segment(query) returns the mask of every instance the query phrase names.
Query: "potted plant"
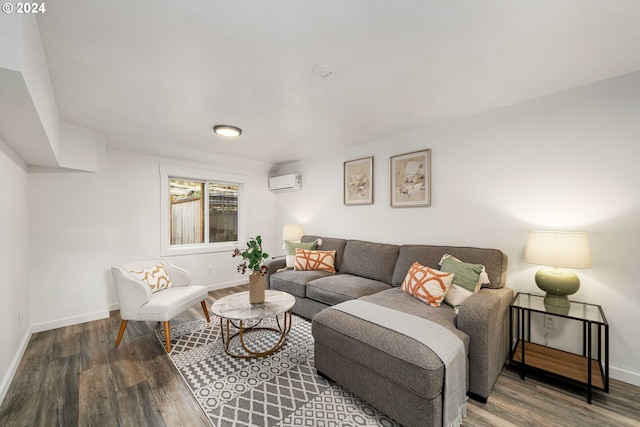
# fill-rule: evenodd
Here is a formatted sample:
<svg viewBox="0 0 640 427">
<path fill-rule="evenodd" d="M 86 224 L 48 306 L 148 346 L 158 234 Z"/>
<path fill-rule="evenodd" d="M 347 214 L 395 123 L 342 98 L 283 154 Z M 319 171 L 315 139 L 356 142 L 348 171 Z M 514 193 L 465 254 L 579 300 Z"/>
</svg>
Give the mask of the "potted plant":
<svg viewBox="0 0 640 427">
<path fill-rule="evenodd" d="M 252 271 L 249 277 L 249 286 L 250 304 L 256 304 L 264 302 L 265 295 L 264 284 L 264 276 L 268 270 L 263 261 L 270 256 L 262 250 L 262 239 L 259 234 L 256 238 L 250 238 L 246 245 L 244 252 L 237 248 L 233 251 L 232 257 L 242 256 L 243 262 L 237 266 L 237 271 L 244 274 L 248 268 Z"/>
</svg>

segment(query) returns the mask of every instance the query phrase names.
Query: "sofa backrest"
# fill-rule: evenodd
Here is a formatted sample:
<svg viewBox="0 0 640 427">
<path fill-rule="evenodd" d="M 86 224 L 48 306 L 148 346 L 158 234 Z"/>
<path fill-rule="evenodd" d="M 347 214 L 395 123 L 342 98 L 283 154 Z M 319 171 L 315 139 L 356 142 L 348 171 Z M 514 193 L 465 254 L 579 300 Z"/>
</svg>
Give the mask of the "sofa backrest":
<svg viewBox="0 0 640 427">
<path fill-rule="evenodd" d="M 318 250 L 336 250 L 335 267 L 338 272 L 351 274 L 376 280 L 395 286 L 401 285 L 411 265 L 416 261 L 435 269 L 440 269 L 439 263 L 443 255 L 449 254 L 465 262 L 484 265 L 491 284 L 482 287 L 495 288 L 503 288 L 506 284 L 508 261 L 506 254 L 496 249 L 465 247 L 425 245 L 396 245 L 318 236 L 314 235 L 306 235 L 302 237 L 301 242 L 308 243 L 320 238 L 323 242 Z"/>
<path fill-rule="evenodd" d="M 355 240 L 348 240 L 346 244 L 342 260 L 341 273 L 351 274 L 391 284 L 400 246 L 396 245 L 370 242 Z"/>
<path fill-rule="evenodd" d="M 505 287 L 508 262 L 506 254 L 496 249 L 491 249 L 467 247 L 440 246 L 424 245 L 402 245 L 400 249 L 396 265 L 393 274 L 392 286 L 397 286 L 401 285 L 409 269 L 414 262 L 418 262 L 433 269 L 440 269 L 439 263 L 443 255 L 449 254 L 464 262 L 484 265 L 487 274 L 491 283 L 482 287 L 495 288 L 500 288 Z"/>
<path fill-rule="evenodd" d="M 342 263 L 342 259 L 347 239 L 332 238 L 310 235 L 304 235 L 301 239 L 301 243 L 308 243 L 312 242 L 317 239 L 322 239 L 322 245 L 317 248 L 318 250 L 327 251 L 336 250 L 334 265 L 337 271 L 340 271 Z"/>
</svg>

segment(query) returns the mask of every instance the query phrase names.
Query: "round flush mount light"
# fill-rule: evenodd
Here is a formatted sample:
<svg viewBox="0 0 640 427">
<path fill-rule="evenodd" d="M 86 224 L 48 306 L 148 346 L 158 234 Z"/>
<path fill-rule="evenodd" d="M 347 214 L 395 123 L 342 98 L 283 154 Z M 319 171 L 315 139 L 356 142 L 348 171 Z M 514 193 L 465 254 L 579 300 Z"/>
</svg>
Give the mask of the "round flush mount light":
<svg viewBox="0 0 640 427">
<path fill-rule="evenodd" d="M 218 135 L 228 137 L 237 137 L 241 135 L 243 131 L 239 128 L 234 126 L 228 125 L 216 125 L 213 127 L 213 131 Z"/>
<path fill-rule="evenodd" d="M 332 74 L 332 70 L 330 66 L 325 64 L 316 64 L 312 69 L 312 74 L 318 77 L 326 78 L 327 77 Z"/>
</svg>

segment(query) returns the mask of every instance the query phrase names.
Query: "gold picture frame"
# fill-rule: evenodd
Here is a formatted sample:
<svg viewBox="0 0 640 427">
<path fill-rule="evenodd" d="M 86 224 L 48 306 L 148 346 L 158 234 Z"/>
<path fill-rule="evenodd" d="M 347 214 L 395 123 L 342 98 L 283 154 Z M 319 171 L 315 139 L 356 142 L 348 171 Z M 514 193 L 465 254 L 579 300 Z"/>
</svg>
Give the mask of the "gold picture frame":
<svg viewBox="0 0 640 427">
<path fill-rule="evenodd" d="M 362 158 L 344 162 L 343 189 L 344 204 L 348 206 L 353 205 L 362 205 L 373 204 L 373 156 Z"/>
<path fill-rule="evenodd" d="M 427 207 L 431 206 L 431 149 L 424 149 L 426 150 L 417 151 L 391 157 L 390 160 L 390 201 L 391 207 Z"/>
</svg>

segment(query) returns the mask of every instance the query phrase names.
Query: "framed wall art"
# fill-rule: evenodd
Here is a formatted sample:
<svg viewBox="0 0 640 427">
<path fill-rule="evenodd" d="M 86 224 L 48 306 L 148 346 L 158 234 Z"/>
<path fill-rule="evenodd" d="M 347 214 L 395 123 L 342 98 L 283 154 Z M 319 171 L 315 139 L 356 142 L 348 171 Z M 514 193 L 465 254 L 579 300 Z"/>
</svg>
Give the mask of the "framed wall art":
<svg viewBox="0 0 640 427">
<path fill-rule="evenodd" d="M 423 150 L 390 157 L 390 201 L 392 207 L 427 207 L 431 205 L 431 149 Z"/>
<path fill-rule="evenodd" d="M 373 156 L 344 162 L 344 205 L 364 205 L 373 203 Z"/>
</svg>

